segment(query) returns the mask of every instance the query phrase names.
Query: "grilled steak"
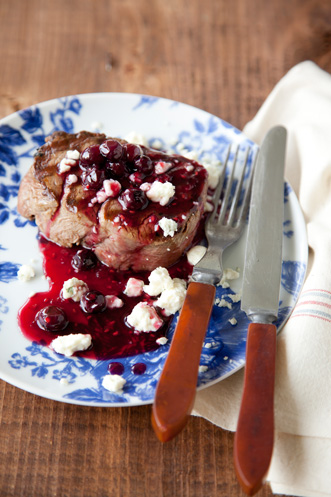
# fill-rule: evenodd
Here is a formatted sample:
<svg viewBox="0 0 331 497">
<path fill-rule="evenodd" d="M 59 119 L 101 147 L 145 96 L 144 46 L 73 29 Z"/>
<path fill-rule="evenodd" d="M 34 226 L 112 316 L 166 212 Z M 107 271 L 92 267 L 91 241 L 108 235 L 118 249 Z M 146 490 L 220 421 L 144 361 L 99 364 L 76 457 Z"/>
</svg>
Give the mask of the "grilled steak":
<svg viewBox="0 0 331 497">
<path fill-rule="evenodd" d="M 207 171 L 196 162 L 177 155 L 170 155 L 141 146 L 130 144 L 121 139 L 108 138 L 104 135 L 83 131 L 75 135 L 57 131 L 47 138 L 45 144 L 36 153 L 34 162 L 21 183 L 18 198 L 18 210 L 24 217 L 35 220 L 42 234 L 52 241 L 62 246 L 80 245 L 92 249 L 100 260 L 110 267 L 123 270 L 131 268 L 136 271 L 143 270 L 152 270 L 158 266 L 170 267 L 191 244 L 203 213 L 207 192 Z"/>
</svg>

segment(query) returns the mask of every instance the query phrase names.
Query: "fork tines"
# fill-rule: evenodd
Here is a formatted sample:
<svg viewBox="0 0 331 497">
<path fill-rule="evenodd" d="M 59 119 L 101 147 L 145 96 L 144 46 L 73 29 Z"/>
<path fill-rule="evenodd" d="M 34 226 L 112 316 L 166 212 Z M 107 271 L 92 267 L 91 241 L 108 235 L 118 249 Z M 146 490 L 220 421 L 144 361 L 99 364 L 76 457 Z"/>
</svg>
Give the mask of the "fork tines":
<svg viewBox="0 0 331 497">
<path fill-rule="evenodd" d="M 216 223 L 220 226 L 230 226 L 234 227 L 246 219 L 248 209 L 250 192 L 252 183 L 253 170 L 257 155 L 252 150 L 249 146 L 242 150 L 238 145 L 233 152 L 232 147 L 229 146 L 217 188 L 214 194 L 214 209 L 210 217 L 210 223 Z"/>
</svg>

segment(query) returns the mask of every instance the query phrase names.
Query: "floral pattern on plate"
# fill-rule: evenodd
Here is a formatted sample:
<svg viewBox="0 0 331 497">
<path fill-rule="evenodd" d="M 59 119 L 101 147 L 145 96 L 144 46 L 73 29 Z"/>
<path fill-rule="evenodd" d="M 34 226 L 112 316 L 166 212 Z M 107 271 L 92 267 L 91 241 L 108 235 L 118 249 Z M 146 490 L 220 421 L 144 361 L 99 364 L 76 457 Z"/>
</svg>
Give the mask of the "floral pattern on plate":
<svg viewBox="0 0 331 497">
<path fill-rule="evenodd" d="M 239 145 L 241 150 L 249 146 L 256 150 L 256 146 L 239 131 L 224 121 L 203 111 L 178 102 L 144 95 L 102 93 L 67 97 L 42 103 L 9 116 L 0 122 L 0 228 L 1 234 L 0 257 L 0 377 L 20 388 L 56 400 L 85 405 L 114 406 L 152 403 L 157 382 L 165 360 L 177 318 L 173 320 L 168 334 L 169 341 L 156 351 L 115 360 L 123 364 L 126 383 L 122 392 L 112 394 L 102 386 L 102 379 L 107 374 L 109 361 L 97 361 L 76 357 L 65 357 L 38 343 L 30 343 L 21 333 L 17 324 L 17 311 L 31 292 L 46 290 L 47 285 L 42 276 L 41 258 L 36 241 L 37 229 L 34 223 L 23 218 L 17 212 L 16 205 L 19 183 L 31 164 L 35 150 L 43 144 L 46 136 L 55 131 L 77 132 L 84 129 L 92 131 L 96 129 L 109 135 L 123 138 L 134 130 L 147 137 L 150 146 L 157 142 L 159 146 L 180 154 L 183 150 L 197 153 L 201 162 L 211 157 L 223 162 L 230 144 Z M 223 257 L 223 267 L 239 268 L 239 279 L 230 282 L 230 288 L 217 287 L 217 297 L 201 356 L 201 370 L 198 381 L 198 388 L 206 387 L 234 373 L 245 364 L 246 331 L 248 324 L 246 316 L 240 309 L 240 301 L 234 297 L 240 293 L 246 233 Z M 307 244 L 304 221 L 296 197 L 289 184 L 284 182 L 284 206 L 283 259 L 279 316 L 277 323 L 279 331 L 293 309 L 304 280 L 307 258 Z M 17 272 L 21 265 L 29 263 L 34 266 L 36 277 L 27 283 L 18 282 Z M 133 373 L 136 363 L 145 363 L 146 371 L 141 376 Z"/>
</svg>

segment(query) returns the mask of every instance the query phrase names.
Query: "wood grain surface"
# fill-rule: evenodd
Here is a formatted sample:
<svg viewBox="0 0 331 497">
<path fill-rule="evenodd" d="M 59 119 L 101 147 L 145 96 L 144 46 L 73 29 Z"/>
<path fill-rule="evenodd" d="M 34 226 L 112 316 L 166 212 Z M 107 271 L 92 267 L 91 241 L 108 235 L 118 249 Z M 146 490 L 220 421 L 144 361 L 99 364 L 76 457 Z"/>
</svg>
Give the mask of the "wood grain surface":
<svg viewBox="0 0 331 497">
<path fill-rule="evenodd" d="M 0 118 L 20 109 L 44 100 L 71 94 L 105 91 L 134 92 L 166 97 L 188 103 L 219 116 L 240 128 L 253 117 L 278 80 L 296 63 L 310 58 L 331 73 L 331 5 L 329 0 L 158 0 L 0 0 Z M 233 466 L 233 434 L 222 430 L 202 419 L 191 418 L 186 428 L 177 438 L 164 446 L 157 440 L 150 424 L 150 407 L 122 408 L 90 408 L 57 403 L 25 392 L 0 381 L 0 497 L 244 497 L 236 479 Z M 257 494 L 261 497 L 270 497 L 272 493 L 267 484 Z"/>
</svg>

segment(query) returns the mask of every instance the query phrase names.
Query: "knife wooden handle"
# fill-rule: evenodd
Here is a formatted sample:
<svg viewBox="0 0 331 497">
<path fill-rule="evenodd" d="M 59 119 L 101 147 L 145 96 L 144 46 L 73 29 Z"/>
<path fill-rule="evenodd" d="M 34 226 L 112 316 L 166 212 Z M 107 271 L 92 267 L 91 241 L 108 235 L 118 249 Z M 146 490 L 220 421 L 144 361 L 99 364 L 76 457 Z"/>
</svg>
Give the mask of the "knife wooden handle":
<svg viewBox="0 0 331 497">
<path fill-rule="evenodd" d="M 276 343 L 276 326 L 272 324 L 263 324 L 251 323 L 248 328 L 244 385 L 243 393 L 234 445 L 234 463 L 238 479 L 243 489 L 247 495 L 254 495 L 262 486 L 270 464 L 272 454 L 274 438 L 274 390 Z"/>
<path fill-rule="evenodd" d="M 187 292 L 164 367 L 159 380 L 156 390 L 152 413 L 152 425 L 156 434 L 160 441 L 165 442 L 176 436 L 184 427 L 192 410 L 195 397 L 200 359 L 203 342 L 208 325 L 215 297 L 215 286 L 203 283 L 190 282 Z"/>
</svg>

